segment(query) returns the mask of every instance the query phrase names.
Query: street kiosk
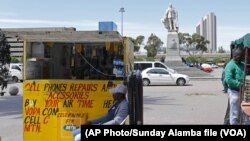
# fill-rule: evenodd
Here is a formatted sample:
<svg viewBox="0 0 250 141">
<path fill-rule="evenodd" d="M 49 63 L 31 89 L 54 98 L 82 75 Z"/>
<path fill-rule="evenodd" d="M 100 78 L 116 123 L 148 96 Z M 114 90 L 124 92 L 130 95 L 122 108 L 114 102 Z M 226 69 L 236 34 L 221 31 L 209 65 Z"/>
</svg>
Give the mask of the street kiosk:
<svg viewBox="0 0 250 141">
<path fill-rule="evenodd" d="M 113 103 L 112 95 L 109 93 L 109 89 L 114 87 L 120 83 L 129 83 L 129 77 L 133 71 L 133 66 L 134 58 L 132 41 L 125 37 L 121 37 L 119 33 L 115 31 L 38 31 L 34 32 L 17 32 L 7 33 L 16 37 L 24 42 L 23 65 L 23 74 L 24 78 L 23 85 L 23 135 L 24 141 L 72 141 L 72 131 L 87 121 L 95 118 L 104 114 Z M 142 106 L 130 96 L 137 88 L 142 94 L 142 85 L 135 85 L 134 86 L 127 84 L 131 87 L 128 87 L 129 92 L 128 99 L 134 101 L 130 101 L 130 111 L 129 116 L 137 115 L 134 113 L 140 113 L 140 122 L 133 121 L 132 124 L 142 123 Z M 138 88 L 133 87 L 138 86 Z"/>
</svg>

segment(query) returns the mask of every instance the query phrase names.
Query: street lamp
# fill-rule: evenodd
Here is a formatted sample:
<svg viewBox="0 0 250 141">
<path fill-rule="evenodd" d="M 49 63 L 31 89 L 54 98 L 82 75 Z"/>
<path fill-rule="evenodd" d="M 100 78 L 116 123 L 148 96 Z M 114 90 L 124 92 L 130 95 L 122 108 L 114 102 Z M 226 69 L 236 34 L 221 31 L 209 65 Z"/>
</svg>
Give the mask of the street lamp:
<svg viewBox="0 0 250 141">
<path fill-rule="evenodd" d="M 122 7 L 123 8 L 120 8 L 119 12 L 121 12 L 121 34 L 123 38 L 123 14 L 125 11 L 126 10 Z"/>
</svg>

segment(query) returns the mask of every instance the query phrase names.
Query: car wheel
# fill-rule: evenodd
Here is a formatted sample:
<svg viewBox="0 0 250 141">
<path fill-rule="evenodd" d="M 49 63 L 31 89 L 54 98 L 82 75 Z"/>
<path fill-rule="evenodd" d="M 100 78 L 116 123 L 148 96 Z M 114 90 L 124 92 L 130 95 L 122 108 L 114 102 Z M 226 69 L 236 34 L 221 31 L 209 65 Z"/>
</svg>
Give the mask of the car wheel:
<svg viewBox="0 0 250 141">
<path fill-rule="evenodd" d="M 179 86 L 184 86 L 186 82 L 184 78 L 180 78 L 176 80 L 178 81 L 175 83 Z"/>
<path fill-rule="evenodd" d="M 151 82 L 147 79 L 143 79 L 143 84 L 144 86 L 148 86 L 150 83 Z"/>
<path fill-rule="evenodd" d="M 14 82 L 18 82 L 18 78 L 15 76 L 14 75 L 12 79 Z"/>
</svg>

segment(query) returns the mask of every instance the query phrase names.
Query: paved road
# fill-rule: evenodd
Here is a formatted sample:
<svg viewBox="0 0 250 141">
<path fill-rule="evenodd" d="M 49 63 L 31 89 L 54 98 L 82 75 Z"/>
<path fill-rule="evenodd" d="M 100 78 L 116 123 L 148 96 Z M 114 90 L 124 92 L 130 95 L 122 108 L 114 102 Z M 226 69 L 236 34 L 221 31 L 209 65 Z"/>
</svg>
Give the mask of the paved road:
<svg viewBox="0 0 250 141">
<path fill-rule="evenodd" d="M 144 94 L 144 124 L 219 124 L 223 123 L 223 119 L 226 107 L 227 95 L 222 93 L 222 87 L 220 79 L 211 79 L 207 80 L 191 80 L 190 85 L 186 86 L 148 86 L 143 88 Z M 19 94 L 16 96 L 10 96 L 8 93 L 4 96 L 0 97 L 0 120 L 1 126 L 0 135 L 3 141 L 23 141 L 22 132 L 22 83 L 17 83 L 15 84 L 10 84 L 8 87 L 15 85 L 19 87 Z"/>
<path fill-rule="evenodd" d="M 189 86 L 156 86 L 144 87 L 144 124 L 222 124 L 227 104 L 227 94 L 222 93 L 222 87 L 221 82 L 218 78 L 217 80 L 195 81 L 191 81 Z"/>
<path fill-rule="evenodd" d="M 20 83 L 17 83 L 13 84 L 9 84 L 7 90 L 6 88 L 7 91 L 4 96 L 0 96 L 0 134 L 2 141 L 20 141 L 24 140 L 22 138 L 22 84 Z M 18 95 L 14 96 L 10 96 L 8 92 L 9 88 L 14 85 L 17 86 L 19 89 Z"/>
</svg>

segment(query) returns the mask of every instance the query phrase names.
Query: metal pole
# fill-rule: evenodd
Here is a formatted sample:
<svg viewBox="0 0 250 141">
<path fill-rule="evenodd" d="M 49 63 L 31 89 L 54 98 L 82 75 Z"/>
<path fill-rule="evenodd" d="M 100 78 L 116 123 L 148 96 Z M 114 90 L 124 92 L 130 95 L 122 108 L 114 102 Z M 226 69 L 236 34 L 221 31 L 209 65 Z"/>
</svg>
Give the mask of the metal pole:
<svg viewBox="0 0 250 141">
<path fill-rule="evenodd" d="M 123 38 L 123 12 L 125 12 L 125 10 L 122 6 L 122 8 L 120 8 L 119 12 L 121 12 L 121 34 Z"/>
</svg>

